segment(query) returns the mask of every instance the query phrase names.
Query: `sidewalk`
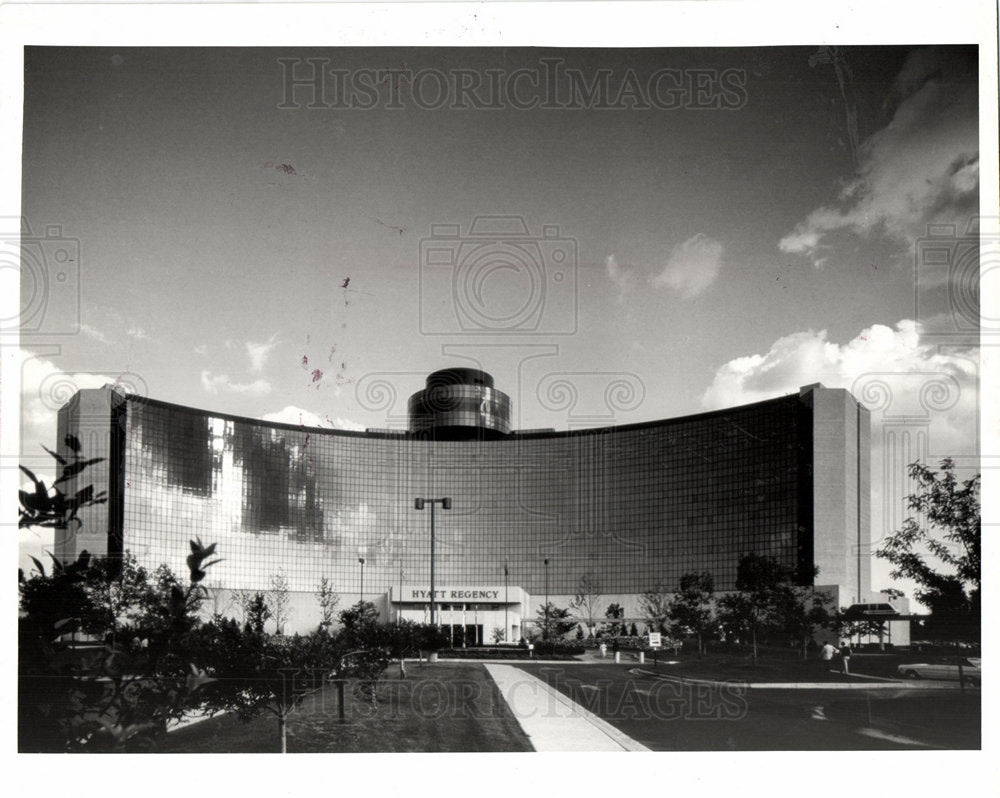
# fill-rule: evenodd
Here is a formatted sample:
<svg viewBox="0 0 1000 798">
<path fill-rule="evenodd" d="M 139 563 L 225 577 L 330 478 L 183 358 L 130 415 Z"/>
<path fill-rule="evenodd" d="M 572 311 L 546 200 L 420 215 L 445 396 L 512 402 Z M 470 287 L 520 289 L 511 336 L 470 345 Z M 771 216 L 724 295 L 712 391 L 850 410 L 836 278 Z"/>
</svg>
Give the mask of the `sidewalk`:
<svg viewBox="0 0 1000 798">
<path fill-rule="evenodd" d="M 537 678 L 514 666 L 503 664 L 483 663 L 485 667 L 537 752 L 567 752 L 574 751 L 593 752 L 650 751 L 645 747 Z"/>
</svg>

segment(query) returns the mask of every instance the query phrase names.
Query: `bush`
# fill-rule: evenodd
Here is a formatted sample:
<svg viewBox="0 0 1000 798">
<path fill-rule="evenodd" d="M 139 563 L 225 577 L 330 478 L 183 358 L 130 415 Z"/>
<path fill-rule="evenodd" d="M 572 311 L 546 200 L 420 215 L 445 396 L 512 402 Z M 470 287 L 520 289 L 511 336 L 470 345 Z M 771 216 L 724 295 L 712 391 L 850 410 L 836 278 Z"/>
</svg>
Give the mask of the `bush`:
<svg viewBox="0 0 1000 798">
<path fill-rule="evenodd" d="M 551 641 L 539 641 L 534 644 L 534 652 L 535 656 L 565 655 L 570 656 L 577 656 L 585 653 L 585 647 L 577 641 L 569 641 L 553 640 Z"/>
<path fill-rule="evenodd" d="M 514 660 L 528 660 L 534 657 L 544 656 L 545 658 L 570 660 L 584 652 L 579 646 L 552 646 L 545 653 L 540 653 L 540 644 L 535 644 L 534 650 L 530 651 L 525 647 L 482 647 L 463 649 L 456 649 L 450 648 L 440 651 L 439 655 L 441 659 L 491 659 Z"/>
</svg>

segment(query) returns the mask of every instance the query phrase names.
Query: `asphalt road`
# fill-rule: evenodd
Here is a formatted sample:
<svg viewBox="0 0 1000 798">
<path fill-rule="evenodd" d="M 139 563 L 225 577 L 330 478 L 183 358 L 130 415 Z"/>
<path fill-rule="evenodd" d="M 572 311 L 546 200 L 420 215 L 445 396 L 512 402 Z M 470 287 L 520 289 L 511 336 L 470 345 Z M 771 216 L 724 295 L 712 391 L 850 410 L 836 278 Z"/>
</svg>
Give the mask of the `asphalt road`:
<svg viewBox="0 0 1000 798">
<path fill-rule="evenodd" d="M 954 684 L 916 690 L 902 686 L 898 689 L 754 689 L 738 682 L 719 684 L 696 684 L 665 676 L 647 675 L 633 664 L 573 666 L 523 664 L 518 666 L 539 677 L 636 740 L 654 750 L 708 751 L 713 750 L 880 750 L 977 749 L 981 747 L 981 697 L 978 690 L 959 691 Z"/>
</svg>

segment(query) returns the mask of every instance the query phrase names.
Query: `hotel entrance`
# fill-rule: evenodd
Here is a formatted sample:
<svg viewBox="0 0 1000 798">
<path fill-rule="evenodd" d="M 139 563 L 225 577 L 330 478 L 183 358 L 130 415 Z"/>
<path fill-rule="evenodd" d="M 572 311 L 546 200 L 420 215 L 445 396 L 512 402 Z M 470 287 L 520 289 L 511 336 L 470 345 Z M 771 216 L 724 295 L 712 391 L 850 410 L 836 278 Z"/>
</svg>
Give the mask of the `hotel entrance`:
<svg viewBox="0 0 1000 798">
<path fill-rule="evenodd" d="M 453 648 L 468 648 L 499 643 L 516 644 L 519 640 L 523 612 L 529 598 L 520 587 L 471 586 L 435 588 L 435 622 L 449 637 Z M 389 601 L 393 617 L 422 624 L 430 622 L 430 595 L 427 587 L 405 585 L 401 588 L 390 588 Z"/>
<path fill-rule="evenodd" d="M 483 624 L 476 625 L 472 624 L 462 625 L 457 625 L 445 626 L 441 627 L 450 634 L 453 648 L 459 648 L 474 647 L 483 645 Z"/>
</svg>

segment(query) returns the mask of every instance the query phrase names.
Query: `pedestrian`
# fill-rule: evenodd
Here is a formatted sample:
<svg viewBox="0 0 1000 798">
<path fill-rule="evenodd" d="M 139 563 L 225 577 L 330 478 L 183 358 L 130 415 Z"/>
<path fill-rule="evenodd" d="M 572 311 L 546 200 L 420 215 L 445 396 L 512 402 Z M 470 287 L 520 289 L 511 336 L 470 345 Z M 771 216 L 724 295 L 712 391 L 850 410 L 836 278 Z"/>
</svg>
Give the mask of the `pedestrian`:
<svg viewBox="0 0 1000 798">
<path fill-rule="evenodd" d="M 824 640 L 823 644 L 820 650 L 820 661 L 823 666 L 828 669 L 831 662 L 834 656 L 839 653 L 839 650 L 829 643 L 829 641 Z"/>
<path fill-rule="evenodd" d="M 852 651 L 847 641 L 841 643 L 840 654 L 842 659 L 843 671 L 844 675 L 849 675 L 849 663 L 852 655 Z"/>
<path fill-rule="evenodd" d="M 606 643 L 602 641 L 599 647 L 600 655 L 602 659 L 606 658 L 607 651 L 607 647 Z"/>
</svg>

